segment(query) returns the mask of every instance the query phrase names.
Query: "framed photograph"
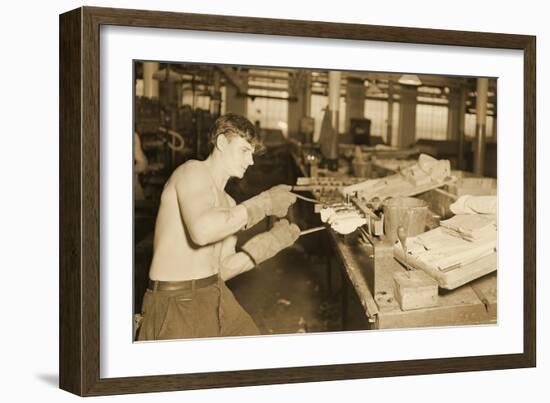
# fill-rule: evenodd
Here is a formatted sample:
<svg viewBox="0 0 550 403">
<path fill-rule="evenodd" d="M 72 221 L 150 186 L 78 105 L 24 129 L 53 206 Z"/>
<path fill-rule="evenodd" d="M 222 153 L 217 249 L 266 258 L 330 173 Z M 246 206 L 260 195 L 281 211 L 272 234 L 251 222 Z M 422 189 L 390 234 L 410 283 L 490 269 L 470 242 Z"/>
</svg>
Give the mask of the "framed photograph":
<svg viewBox="0 0 550 403">
<path fill-rule="evenodd" d="M 84 396 L 532 367 L 536 365 L 536 257 L 535 36 L 100 8 L 84 7 L 60 15 L 60 388 Z"/>
</svg>

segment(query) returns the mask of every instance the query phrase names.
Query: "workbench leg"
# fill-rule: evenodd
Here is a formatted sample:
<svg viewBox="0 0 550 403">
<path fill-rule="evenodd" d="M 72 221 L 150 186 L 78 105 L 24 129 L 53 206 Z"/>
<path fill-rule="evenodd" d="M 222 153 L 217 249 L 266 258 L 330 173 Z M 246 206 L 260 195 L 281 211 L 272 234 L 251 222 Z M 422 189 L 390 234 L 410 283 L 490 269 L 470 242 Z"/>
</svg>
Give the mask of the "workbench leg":
<svg viewBox="0 0 550 403">
<path fill-rule="evenodd" d="M 286 169 L 285 168 L 286 183 L 290 184 L 294 184 L 295 182 L 295 176 L 292 157 L 290 156 L 290 152 L 289 152 L 284 156 L 286 157 L 286 161 L 285 165 Z"/>
<path fill-rule="evenodd" d="M 340 274 L 342 278 L 341 281 L 341 305 L 342 309 L 341 314 L 341 322 L 342 330 L 347 330 L 348 326 L 348 320 L 347 322 L 348 312 L 348 282 L 344 276 L 346 276 L 341 269 Z"/>
<path fill-rule="evenodd" d="M 322 237 L 327 261 L 326 276 L 328 294 L 331 296 L 333 295 L 332 282 L 332 254 L 333 250 L 329 240 L 327 234 L 323 234 L 323 237 Z"/>
</svg>

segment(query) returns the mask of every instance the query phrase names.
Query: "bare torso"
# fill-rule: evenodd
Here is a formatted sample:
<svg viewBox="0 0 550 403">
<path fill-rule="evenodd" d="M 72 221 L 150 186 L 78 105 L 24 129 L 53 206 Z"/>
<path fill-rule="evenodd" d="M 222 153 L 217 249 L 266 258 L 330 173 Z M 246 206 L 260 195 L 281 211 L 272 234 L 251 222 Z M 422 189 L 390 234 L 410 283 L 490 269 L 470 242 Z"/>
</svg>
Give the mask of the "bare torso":
<svg viewBox="0 0 550 403">
<path fill-rule="evenodd" d="M 181 209 L 185 207 L 178 198 L 176 187 L 192 183 L 196 186 L 200 180 L 200 192 L 208 193 L 209 195 L 202 194 L 201 200 L 206 200 L 210 208 L 225 207 L 230 208 L 236 205 L 235 201 L 223 190 L 217 188 L 206 164 L 202 161 L 189 161 L 176 169 L 167 182 L 162 193 L 160 206 L 155 226 L 154 243 L 154 253 L 149 275 L 152 280 L 171 281 L 180 281 L 207 277 L 220 272 L 220 262 L 224 257 L 235 253 L 236 235 L 230 235 L 220 241 L 201 246 L 197 245 L 191 238 L 187 225 L 184 221 Z M 192 198 L 189 203 L 194 203 Z"/>
</svg>

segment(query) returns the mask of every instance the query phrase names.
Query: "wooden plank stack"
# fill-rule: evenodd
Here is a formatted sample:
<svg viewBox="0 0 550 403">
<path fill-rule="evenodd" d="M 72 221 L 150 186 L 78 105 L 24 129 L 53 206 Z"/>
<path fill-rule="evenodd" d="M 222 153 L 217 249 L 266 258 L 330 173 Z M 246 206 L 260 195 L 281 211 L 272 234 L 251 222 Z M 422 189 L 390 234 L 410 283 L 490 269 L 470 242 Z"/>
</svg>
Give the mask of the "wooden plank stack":
<svg viewBox="0 0 550 403">
<path fill-rule="evenodd" d="M 400 243 L 394 244 L 394 255 L 400 262 L 405 262 L 413 268 L 422 270 L 436 280 L 441 288 L 454 289 L 473 280 L 496 270 L 497 244 L 496 216 L 491 215 L 463 214 L 441 222 L 441 226 L 437 228 L 406 240 L 407 252 L 406 257 Z"/>
</svg>

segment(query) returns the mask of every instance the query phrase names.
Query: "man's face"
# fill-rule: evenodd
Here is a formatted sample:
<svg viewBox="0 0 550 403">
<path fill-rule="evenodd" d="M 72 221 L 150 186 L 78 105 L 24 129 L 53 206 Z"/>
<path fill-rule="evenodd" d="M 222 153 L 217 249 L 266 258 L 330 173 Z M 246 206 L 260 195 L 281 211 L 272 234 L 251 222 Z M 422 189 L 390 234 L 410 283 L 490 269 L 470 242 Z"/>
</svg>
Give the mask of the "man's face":
<svg viewBox="0 0 550 403">
<path fill-rule="evenodd" d="M 222 154 L 224 157 L 225 165 L 230 176 L 233 177 L 242 178 L 248 167 L 254 164 L 253 159 L 253 154 L 254 148 L 250 143 L 240 136 L 235 136 L 228 139 L 223 149 Z"/>
</svg>

